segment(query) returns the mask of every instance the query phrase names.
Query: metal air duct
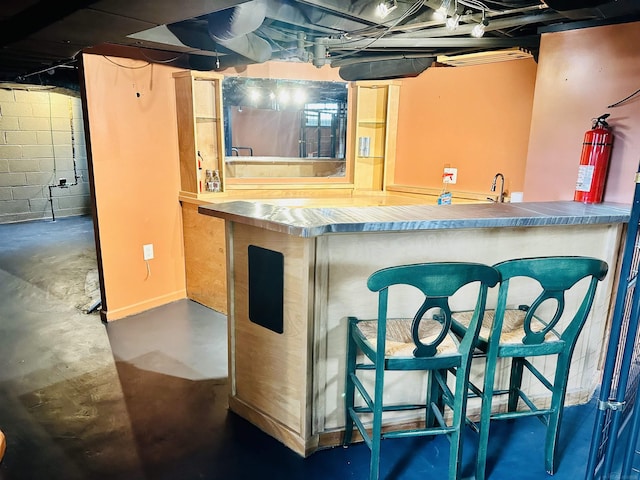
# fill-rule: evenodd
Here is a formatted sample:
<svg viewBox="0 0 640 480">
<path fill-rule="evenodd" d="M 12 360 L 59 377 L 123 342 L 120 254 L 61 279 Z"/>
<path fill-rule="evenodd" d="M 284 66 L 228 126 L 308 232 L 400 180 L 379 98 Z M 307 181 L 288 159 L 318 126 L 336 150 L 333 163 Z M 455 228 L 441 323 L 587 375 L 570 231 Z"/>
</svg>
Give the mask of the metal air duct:
<svg viewBox="0 0 640 480">
<path fill-rule="evenodd" d="M 339 74 L 342 79 L 346 81 L 392 79 L 406 77 L 413 77 L 417 76 L 429 67 L 435 61 L 434 57 L 408 58 L 401 57 L 394 59 L 367 61 L 348 65 L 344 65 L 339 68 Z"/>
<path fill-rule="evenodd" d="M 215 42 L 257 63 L 265 62 L 271 58 L 272 49 L 268 42 L 253 32 L 260 27 L 266 18 L 267 6 L 266 0 L 253 0 L 234 7 L 210 14 L 207 18 L 208 24 L 208 33 Z"/>
</svg>

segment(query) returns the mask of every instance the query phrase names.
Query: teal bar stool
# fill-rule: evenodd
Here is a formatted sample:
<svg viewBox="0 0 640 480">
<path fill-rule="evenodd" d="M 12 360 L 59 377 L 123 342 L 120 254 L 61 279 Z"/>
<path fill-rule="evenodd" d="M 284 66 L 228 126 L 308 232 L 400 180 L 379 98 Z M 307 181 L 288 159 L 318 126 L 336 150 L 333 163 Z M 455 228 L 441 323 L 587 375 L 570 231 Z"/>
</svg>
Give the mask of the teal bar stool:
<svg viewBox="0 0 640 480">
<path fill-rule="evenodd" d="M 450 436 L 449 480 L 460 479 L 462 451 L 462 427 L 465 423 L 467 388 L 472 354 L 478 335 L 485 306 L 488 288 L 497 284 L 499 276 L 496 270 L 489 266 L 473 263 L 427 263 L 392 267 L 377 271 L 369 277 L 367 285 L 370 290 L 378 293 L 378 318 L 373 320 L 348 319 L 347 369 L 345 392 L 346 414 L 344 444 L 350 445 L 355 425 L 371 451 L 370 480 L 379 479 L 380 448 L 382 439 L 444 434 Z M 424 404 L 383 404 L 385 372 L 390 371 L 424 370 L 427 377 Z M 389 287 L 403 285 L 417 288 L 423 301 L 412 318 L 388 318 Z M 471 301 L 473 312 L 467 333 L 460 340 L 450 331 L 451 321 L 450 298 L 463 287 L 469 285 Z M 424 410 L 425 427 L 388 431 L 383 431 L 383 414 L 387 412 L 413 410 Z M 375 371 L 375 386 L 371 395 L 361 377 L 367 371 Z M 455 387 L 451 390 L 447 384 L 447 374 L 453 371 Z M 372 427 L 368 430 L 364 414 L 372 418 Z M 363 400 L 356 405 L 354 401 L 356 389 Z M 449 414 L 449 420 L 445 419 L 445 409 Z"/>
<path fill-rule="evenodd" d="M 595 258 L 556 256 L 510 260 L 494 265 L 502 276 L 495 310 L 486 309 L 477 346 L 486 360 L 483 388 L 471 387 L 482 399 L 479 427 L 479 441 L 476 471 L 476 480 L 483 480 L 485 476 L 490 420 L 509 419 L 524 416 L 538 416 L 546 425 L 545 455 L 545 470 L 552 475 L 556 470 L 556 449 L 567 387 L 571 360 L 578 336 L 584 325 L 592 306 L 598 282 L 606 276 L 608 268 L 606 263 Z M 525 369 L 552 394 L 550 404 L 547 408 L 540 407 L 523 391 L 522 382 Z M 477 328 L 472 312 L 453 312 L 453 330 L 463 337 Z M 510 359 L 509 389 L 495 389 L 496 370 L 500 359 Z M 552 356 L 556 358 L 553 378 L 548 378 L 528 359 L 539 356 Z M 497 395 L 508 395 L 506 411 L 492 412 L 492 403 Z M 573 295 L 578 295 L 577 308 L 572 311 L 566 307 L 567 292 L 575 287 Z M 581 288 L 575 285 L 584 280 Z"/>
</svg>

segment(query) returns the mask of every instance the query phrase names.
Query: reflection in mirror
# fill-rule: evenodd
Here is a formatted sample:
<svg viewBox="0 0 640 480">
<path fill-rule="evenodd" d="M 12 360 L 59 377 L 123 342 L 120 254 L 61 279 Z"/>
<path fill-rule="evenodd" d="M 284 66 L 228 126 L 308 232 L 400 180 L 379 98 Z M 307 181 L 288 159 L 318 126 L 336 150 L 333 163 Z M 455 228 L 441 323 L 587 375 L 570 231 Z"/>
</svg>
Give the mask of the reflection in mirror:
<svg viewBox="0 0 640 480">
<path fill-rule="evenodd" d="M 347 104 L 347 83 L 341 82 L 225 77 L 223 81 L 224 128 L 225 134 L 225 173 L 227 178 L 284 177 L 345 177 L 345 165 Z"/>
</svg>

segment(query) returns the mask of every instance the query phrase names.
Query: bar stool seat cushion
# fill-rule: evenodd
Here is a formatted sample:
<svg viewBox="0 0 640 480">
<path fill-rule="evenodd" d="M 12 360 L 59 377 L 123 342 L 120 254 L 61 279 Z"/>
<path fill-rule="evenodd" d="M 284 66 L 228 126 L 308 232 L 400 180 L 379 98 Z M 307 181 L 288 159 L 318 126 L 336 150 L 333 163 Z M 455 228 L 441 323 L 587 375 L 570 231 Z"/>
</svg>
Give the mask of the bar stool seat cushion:
<svg viewBox="0 0 640 480">
<path fill-rule="evenodd" d="M 385 350 L 385 355 L 389 357 L 414 357 L 413 352 L 416 347 L 411 335 L 412 319 L 388 319 L 387 324 Z M 418 332 L 421 341 L 425 344 L 433 342 L 441 332 L 443 327 L 440 323 L 434 320 L 423 319 L 420 323 Z M 358 323 L 358 327 L 369 343 L 375 346 L 377 337 L 377 328 L 378 324 L 377 320 L 365 320 Z M 440 354 L 457 352 L 458 348 L 457 343 L 453 334 L 449 333 L 437 347 L 437 353 Z M 471 320 L 473 312 L 469 312 L 466 327 Z"/>
<path fill-rule="evenodd" d="M 524 323 L 526 315 L 526 311 L 518 309 L 509 309 L 505 311 L 503 325 L 499 342 L 502 344 L 517 344 L 521 343 L 525 334 L 524 329 Z M 486 343 L 490 335 L 491 328 L 493 324 L 495 315 L 495 310 L 485 310 L 479 337 L 479 341 L 481 345 Z M 467 328 L 474 312 L 468 311 L 452 313 L 453 320 Z M 533 316 L 531 323 L 531 328 L 536 331 L 544 329 L 545 325 Z M 554 341 L 559 338 L 553 331 L 549 331 L 545 337 L 545 342 Z"/>
</svg>

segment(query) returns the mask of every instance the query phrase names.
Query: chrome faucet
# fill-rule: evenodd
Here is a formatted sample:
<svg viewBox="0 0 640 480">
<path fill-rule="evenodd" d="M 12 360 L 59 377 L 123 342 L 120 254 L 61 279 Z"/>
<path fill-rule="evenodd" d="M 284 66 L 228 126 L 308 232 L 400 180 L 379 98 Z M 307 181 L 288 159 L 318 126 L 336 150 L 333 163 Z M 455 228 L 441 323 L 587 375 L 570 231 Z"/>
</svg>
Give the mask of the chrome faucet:
<svg viewBox="0 0 640 480">
<path fill-rule="evenodd" d="M 497 173 L 494 177 L 491 186 L 491 192 L 495 192 L 496 191 L 496 187 L 497 179 L 500 178 L 501 180 L 500 192 L 498 196 L 497 202 L 499 203 L 503 203 L 504 201 L 504 177 L 502 173 Z"/>
</svg>

